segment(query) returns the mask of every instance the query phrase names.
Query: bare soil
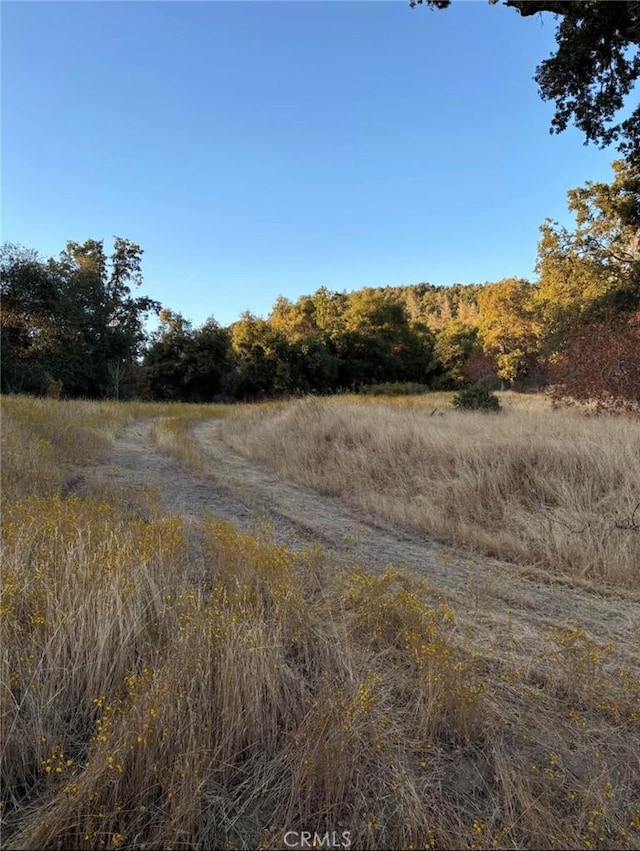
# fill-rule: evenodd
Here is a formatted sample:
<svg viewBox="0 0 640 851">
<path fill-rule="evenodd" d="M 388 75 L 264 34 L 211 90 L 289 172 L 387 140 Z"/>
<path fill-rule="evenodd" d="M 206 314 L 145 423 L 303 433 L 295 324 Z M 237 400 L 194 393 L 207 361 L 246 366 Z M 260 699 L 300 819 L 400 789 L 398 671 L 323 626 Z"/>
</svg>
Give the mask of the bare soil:
<svg viewBox="0 0 640 851">
<path fill-rule="evenodd" d="M 206 421 L 192 429 L 191 438 L 198 442 L 204 462 L 200 471 L 191 470 L 154 447 L 150 420 L 137 421 L 124 432 L 110 457 L 91 472 L 91 480 L 119 488 L 135 503 L 135 492 L 153 490 L 162 511 L 196 522 L 203 517 L 219 517 L 247 530 L 269 523 L 274 537 L 300 547 L 318 541 L 331 558 L 378 572 L 390 566 L 418 572 L 455 612 L 459 640 L 494 667 L 502 659 L 521 664 L 535 677 L 536 661 L 544 648 L 549 653 L 549 630 L 582 627 L 597 641 L 614 648 L 611 662 L 625 662 L 640 672 L 640 594 L 621 587 L 602 587 L 537 568 L 499 561 L 481 554 L 457 551 L 402 529 L 389 528 L 336 500 L 289 482 L 241 457 L 223 441 L 219 420 Z"/>
</svg>

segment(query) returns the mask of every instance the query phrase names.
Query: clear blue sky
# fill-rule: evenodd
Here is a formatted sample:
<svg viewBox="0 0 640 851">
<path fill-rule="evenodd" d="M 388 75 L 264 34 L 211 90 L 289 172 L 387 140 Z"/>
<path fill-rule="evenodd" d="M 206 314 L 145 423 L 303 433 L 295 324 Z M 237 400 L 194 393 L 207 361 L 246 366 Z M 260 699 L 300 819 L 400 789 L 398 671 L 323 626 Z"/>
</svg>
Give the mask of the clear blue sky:
<svg viewBox="0 0 640 851">
<path fill-rule="evenodd" d="M 199 325 L 211 315 L 227 326 L 245 309 L 265 316 L 279 293 L 293 300 L 324 285 L 333 290 L 427 281 L 437 284 L 482 282 L 514 275 L 532 277 L 539 226 L 546 216 L 566 220 L 566 191 L 589 180 L 608 180 L 614 152 L 585 146 L 576 130 L 552 137 L 548 131 L 553 106 L 541 102 L 532 78 L 537 63 L 553 50 L 555 26 L 551 16 L 522 19 L 514 10 L 484 2 L 455 2 L 447 11 L 411 10 L 405 0 L 378 2 L 38 2 L 2 2 L 2 238 L 57 256 L 68 240 L 128 238 L 144 247 L 144 292 Z"/>
</svg>

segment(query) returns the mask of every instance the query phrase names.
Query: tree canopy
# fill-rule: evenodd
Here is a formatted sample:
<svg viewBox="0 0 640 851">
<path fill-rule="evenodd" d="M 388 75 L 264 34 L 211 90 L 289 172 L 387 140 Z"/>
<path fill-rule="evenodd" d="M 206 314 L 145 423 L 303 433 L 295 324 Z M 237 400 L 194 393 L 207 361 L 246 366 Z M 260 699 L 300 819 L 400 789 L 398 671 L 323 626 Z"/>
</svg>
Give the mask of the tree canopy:
<svg viewBox="0 0 640 851">
<path fill-rule="evenodd" d="M 551 13 L 558 21 L 556 35 L 557 51 L 538 65 L 535 75 L 542 99 L 556 102 L 550 132 L 561 133 L 572 122 L 584 133 L 586 142 L 593 142 L 603 147 L 617 141 L 620 152 L 631 161 L 640 164 L 640 106 L 636 106 L 626 118 L 617 117 L 640 76 L 640 2 L 622 2 L 618 0 L 504 0 L 503 5 L 513 8 L 524 18 L 543 13 Z M 446 9 L 451 0 L 409 0 L 410 7 L 425 5 L 435 9 Z M 499 0 L 488 0 L 492 6 Z"/>
<path fill-rule="evenodd" d="M 548 219 L 541 227 L 542 238 L 539 245 L 537 269 L 539 279 L 535 298 L 544 336 L 550 343 L 556 338 L 562 339 L 586 322 L 610 319 L 612 314 L 640 310 L 640 167 L 624 161 L 613 162 L 614 177 L 611 183 L 591 182 L 568 192 L 568 206 L 575 218 L 575 227 L 571 230 Z"/>
<path fill-rule="evenodd" d="M 140 286 L 142 248 L 131 241 L 115 237 L 112 255 L 106 256 L 102 242 L 90 239 L 83 243 L 69 242 L 58 259 L 42 260 L 36 252 L 10 244 L 3 245 L 0 254 L 0 294 L 2 298 L 2 389 L 11 391 L 44 392 L 53 388 L 72 396 L 120 396 L 125 373 L 136 363 L 145 342 L 144 320 L 148 313 L 159 309 L 160 305 L 149 298 L 133 296 L 132 287 Z"/>
</svg>

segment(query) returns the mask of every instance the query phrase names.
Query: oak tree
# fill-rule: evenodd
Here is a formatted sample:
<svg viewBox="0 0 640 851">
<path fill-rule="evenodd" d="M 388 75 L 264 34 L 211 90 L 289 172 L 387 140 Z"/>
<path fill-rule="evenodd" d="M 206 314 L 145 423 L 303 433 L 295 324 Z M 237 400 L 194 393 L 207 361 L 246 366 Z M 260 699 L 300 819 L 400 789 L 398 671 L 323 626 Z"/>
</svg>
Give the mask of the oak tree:
<svg viewBox="0 0 640 851">
<path fill-rule="evenodd" d="M 486 285 L 478 294 L 478 304 L 480 312 L 479 329 L 479 337 L 483 350 L 494 361 L 497 376 L 504 381 L 513 382 L 523 378 L 527 373 L 537 350 L 538 330 L 532 301 L 535 290 L 532 284 L 521 278 L 508 278 L 496 283 Z"/>
<path fill-rule="evenodd" d="M 625 161 L 617 161 L 612 164 L 614 176 L 610 183 L 588 181 L 584 186 L 568 191 L 568 206 L 575 219 L 575 226 L 570 229 L 548 219 L 541 227 L 542 236 L 538 249 L 537 269 L 539 278 L 535 299 L 547 351 L 553 351 L 562 340 L 588 322 L 607 321 L 618 314 L 632 312 L 640 308 L 640 167 Z"/>
</svg>

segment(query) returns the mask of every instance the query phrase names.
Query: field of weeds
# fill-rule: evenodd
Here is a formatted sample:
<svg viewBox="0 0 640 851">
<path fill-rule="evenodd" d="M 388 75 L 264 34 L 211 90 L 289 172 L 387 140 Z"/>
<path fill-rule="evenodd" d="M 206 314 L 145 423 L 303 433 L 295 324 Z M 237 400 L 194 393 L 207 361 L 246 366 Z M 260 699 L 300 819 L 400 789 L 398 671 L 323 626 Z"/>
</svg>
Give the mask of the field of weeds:
<svg viewBox="0 0 640 851">
<path fill-rule="evenodd" d="M 3 479 L 1 637 L 2 847 L 7 849 L 284 848 L 307 830 L 356 848 L 538 848 L 631 849 L 640 846 L 640 680 L 637 670 L 575 625 L 551 630 L 535 671 L 479 658 L 467 649 L 453 609 L 421 578 L 394 568 L 374 577 L 364 566 L 338 566 L 318 546 L 295 550 L 272 540 L 267 529 L 247 535 L 213 517 L 188 530 L 182 516 L 165 514 L 151 493 L 142 512 L 123 493 L 106 487 L 80 491 L 72 486 L 79 469 L 99 463 L 129 424 L 154 416 L 156 449 L 190 462 L 190 426 L 224 411 L 186 406 L 155 406 L 4 398 L 2 402 Z M 384 450 L 409 471 L 426 452 L 423 434 L 448 422 L 448 415 L 402 431 L 418 410 L 367 406 L 366 417 L 349 403 L 312 402 L 262 408 L 229 423 L 232 439 L 257 456 L 261 426 L 265 453 L 290 475 L 302 475 L 296 429 L 303 425 L 311 472 L 337 452 L 364 461 L 358 435 L 366 433 L 369 449 Z M 613 500 L 589 465 L 609 463 L 595 423 L 586 462 L 569 453 L 566 472 L 578 466 L 594 499 Z M 620 460 L 610 477 L 623 484 L 634 469 L 637 432 L 620 421 L 608 433 Z M 379 495 L 393 494 L 392 464 L 369 457 Z M 448 473 L 446 490 L 455 487 L 455 447 L 429 479 Z M 469 445 L 487 435 L 487 422 L 467 419 Z M 279 441 L 291 440 L 292 469 L 285 468 Z M 509 420 L 492 420 L 500 438 L 507 442 Z M 380 416 L 388 423 L 383 443 L 374 442 Z M 523 450 L 532 444 L 520 431 L 513 439 Z M 612 510 L 629 513 L 629 497 Z M 614 568 L 607 578 L 628 581 Z M 343 471 L 345 482 L 358 467 Z"/>
<path fill-rule="evenodd" d="M 501 394 L 503 410 L 499 415 L 451 410 L 451 394 L 434 394 L 391 401 L 369 398 L 307 399 L 282 407 L 256 408 L 225 421 L 224 437 L 237 451 L 295 481 L 341 499 L 366 511 L 374 519 L 398 527 L 403 527 L 458 547 L 591 580 L 640 588 L 640 422 L 631 419 L 587 416 L 575 412 L 553 410 L 543 397 Z"/>
</svg>

